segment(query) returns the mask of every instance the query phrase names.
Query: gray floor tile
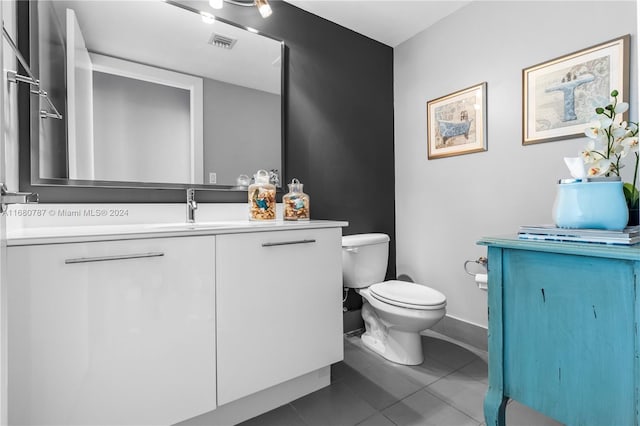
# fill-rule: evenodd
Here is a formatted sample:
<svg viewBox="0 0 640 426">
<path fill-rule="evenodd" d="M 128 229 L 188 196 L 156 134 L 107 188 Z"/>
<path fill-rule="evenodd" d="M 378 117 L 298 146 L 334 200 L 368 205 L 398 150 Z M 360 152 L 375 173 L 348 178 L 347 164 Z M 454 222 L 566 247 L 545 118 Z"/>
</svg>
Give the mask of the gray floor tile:
<svg viewBox="0 0 640 426">
<path fill-rule="evenodd" d="M 487 385 L 470 377 L 458 372 L 455 372 L 428 386 L 426 390 L 474 419 L 479 423 L 484 421 L 483 405 L 485 394 L 487 390 Z"/>
<path fill-rule="evenodd" d="M 396 366 L 398 372 L 424 387 L 453 372 L 455 368 L 441 363 L 426 356 L 424 361 L 421 365 L 413 366 Z"/>
<path fill-rule="evenodd" d="M 485 384 L 488 385 L 488 367 L 487 362 L 481 359 L 476 359 L 476 360 L 466 365 L 457 371 L 466 375 Z"/>
<path fill-rule="evenodd" d="M 354 370 L 349 366 L 344 363 L 344 360 L 339 362 L 331 365 L 331 383 L 344 379 L 347 374 Z"/>
<path fill-rule="evenodd" d="M 462 347 L 447 341 L 431 337 L 423 336 L 422 339 L 422 343 L 424 355 L 441 363 L 456 369 L 460 368 L 473 361 L 477 360 L 478 356 L 472 352 Z"/>
<path fill-rule="evenodd" d="M 506 409 L 506 424 L 510 426 L 562 426 L 562 424 L 552 419 L 547 417 L 540 413 L 516 401 L 510 401 Z"/>
<path fill-rule="evenodd" d="M 384 364 L 386 360 L 377 354 L 374 353 L 363 346 L 359 337 L 355 336 L 344 339 L 344 363 L 356 369 L 367 368 L 376 365 Z"/>
<path fill-rule="evenodd" d="M 478 422 L 462 413 L 426 391 L 419 391 L 396 404 L 383 411 L 383 414 L 398 426 L 408 426 L 413 425 L 418 426 L 478 426 L 480 422 Z"/>
<path fill-rule="evenodd" d="M 366 347 L 362 342 L 359 336 L 353 336 L 345 340 L 345 351 L 344 362 L 356 369 L 368 368 L 374 366 L 378 367 L 381 366 L 394 367 L 399 365 L 388 360 Z"/>
<path fill-rule="evenodd" d="M 290 404 L 287 404 L 270 411 L 264 414 L 251 419 L 240 424 L 239 426 L 305 426 L 305 423 Z"/>
<path fill-rule="evenodd" d="M 381 410 L 397 402 L 422 388 L 423 386 L 411 380 L 404 375 L 399 373 L 400 369 L 391 367 L 381 364 L 364 368 L 357 370 L 345 364 L 341 366 L 336 366 L 336 373 L 340 380 L 348 386 L 354 392 L 376 409 Z"/>
<path fill-rule="evenodd" d="M 425 362 L 418 366 L 405 366 L 393 363 L 367 349 L 357 336 L 344 339 L 344 361 L 334 364 L 331 369 L 331 385 L 268 413 L 246 422 L 243 426 L 303 426 L 329 426 L 334 425 L 345 426 L 362 425 L 366 426 L 421 425 L 454 426 L 477 425 L 483 421 L 482 406 L 487 381 L 486 362 L 470 350 L 436 337 L 423 336 L 423 346 L 425 350 Z M 525 423 L 529 417 L 524 406 L 525 414 L 519 408 L 507 416 L 524 416 Z"/>
<path fill-rule="evenodd" d="M 366 419 L 377 412 L 374 408 L 351 390 L 351 389 L 341 380 L 326 387 L 292 402 L 291 404 L 306 424 L 310 426 L 352 426 Z"/>
<path fill-rule="evenodd" d="M 396 426 L 394 423 L 382 414 L 380 413 L 370 417 L 357 425 L 359 426 Z"/>
</svg>

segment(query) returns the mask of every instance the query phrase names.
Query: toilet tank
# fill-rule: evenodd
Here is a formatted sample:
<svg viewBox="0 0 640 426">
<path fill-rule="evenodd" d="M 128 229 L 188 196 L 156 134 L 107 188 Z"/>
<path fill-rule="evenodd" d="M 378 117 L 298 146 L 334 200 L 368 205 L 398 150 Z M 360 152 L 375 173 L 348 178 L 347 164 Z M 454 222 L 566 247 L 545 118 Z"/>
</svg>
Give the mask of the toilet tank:
<svg viewBox="0 0 640 426">
<path fill-rule="evenodd" d="M 343 277 L 343 286 L 351 288 L 361 288 L 370 286 L 372 284 L 384 281 L 386 273 L 388 261 L 388 248 L 390 239 L 388 235 L 379 233 L 373 233 L 371 234 L 359 234 L 342 237 L 342 255 Z"/>
</svg>

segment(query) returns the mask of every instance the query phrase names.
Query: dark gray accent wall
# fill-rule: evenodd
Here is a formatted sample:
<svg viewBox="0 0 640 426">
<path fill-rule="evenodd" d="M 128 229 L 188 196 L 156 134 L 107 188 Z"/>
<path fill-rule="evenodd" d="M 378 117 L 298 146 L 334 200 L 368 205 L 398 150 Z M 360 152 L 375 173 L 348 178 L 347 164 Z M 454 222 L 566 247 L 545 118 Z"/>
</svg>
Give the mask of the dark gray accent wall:
<svg viewBox="0 0 640 426">
<path fill-rule="evenodd" d="M 226 4 L 219 14 L 222 18 L 257 29 L 263 33 L 285 41 L 287 52 L 285 112 L 285 178 L 288 183 L 294 176 L 304 183 L 304 188 L 311 198 L 311 215 L 313 219 L 347 220 L 351 224 L 343 233 L 384 232 L 392 237 L 388 273 L 389 278 L 395 276 L 393 67 L 393 49 L 387 46 L 283 2 L 271 0 L 273 15 L 263 20 L 254 8 Z M 132 202 L 149 201 L 178 202 L 184 199 L 184 190 L 76 188 L 38 188 L 43 202 Z M 200 202 L 245 201 L 245 194 L 198 191 Z M 201 9 L 208 9 L 207 1 L 184 1 L 192 6 Z M 24 161 L 21 160 L 21 181 L 24 182 Z M 22 16 L 18 26 L 28 25 Z"/>
</svg>

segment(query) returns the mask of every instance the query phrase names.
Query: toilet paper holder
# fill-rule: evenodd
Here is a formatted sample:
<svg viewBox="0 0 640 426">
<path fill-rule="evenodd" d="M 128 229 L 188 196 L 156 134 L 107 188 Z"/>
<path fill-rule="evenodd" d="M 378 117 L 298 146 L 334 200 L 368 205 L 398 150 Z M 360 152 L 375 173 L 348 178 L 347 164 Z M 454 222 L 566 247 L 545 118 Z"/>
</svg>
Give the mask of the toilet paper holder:
<svg viewBox="0 0 640 426">
<path fill-rule="evenodd" d="M 468 260 L 464 262 L 464 269 L 466 273 L 470 275 L 475 277 L 477 273 L 469 271 L 468 266 L 471 263 L 475 263 L 479 265 L 484 268 L 488 271 L 488 260 L 486 257 L 482 256 L 475 260 Z"/>
</svg>

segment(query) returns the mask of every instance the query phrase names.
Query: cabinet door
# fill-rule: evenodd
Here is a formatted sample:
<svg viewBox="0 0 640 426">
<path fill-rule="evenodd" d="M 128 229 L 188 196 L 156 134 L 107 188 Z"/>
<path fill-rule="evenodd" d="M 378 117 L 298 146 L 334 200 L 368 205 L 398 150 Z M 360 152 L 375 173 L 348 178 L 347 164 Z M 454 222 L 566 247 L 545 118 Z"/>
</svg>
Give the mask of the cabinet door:
<svg viewBox="0 0 640 426">
<path fill-rule="evenodd" d="M 218 404 L 221 405 L 331 364 L 342 359 L 342 316 L 341 229 L 331 229 L 270 232 L 217 236 L 216 274 L 218 373 Z"/>
<path fill-rule="evenodd" d="M 214 237 L 190 237 L 18 247 L 8 248 L 9 274 L 9 424 L 120 425 L 168 425 L 215 409 L 215 386 Z"/>
<path fill-rule="evenodd" d="M 634 347 L 636 331 L 634 302 L 635 284 L 633 263 L 623 260 L 517 250 L 504 250 L 503 284 L 504 388 L 507 395 L 564 423 L 580 425 L 634 425 L 634 363 L 638 362 Z"/>
</svg>

